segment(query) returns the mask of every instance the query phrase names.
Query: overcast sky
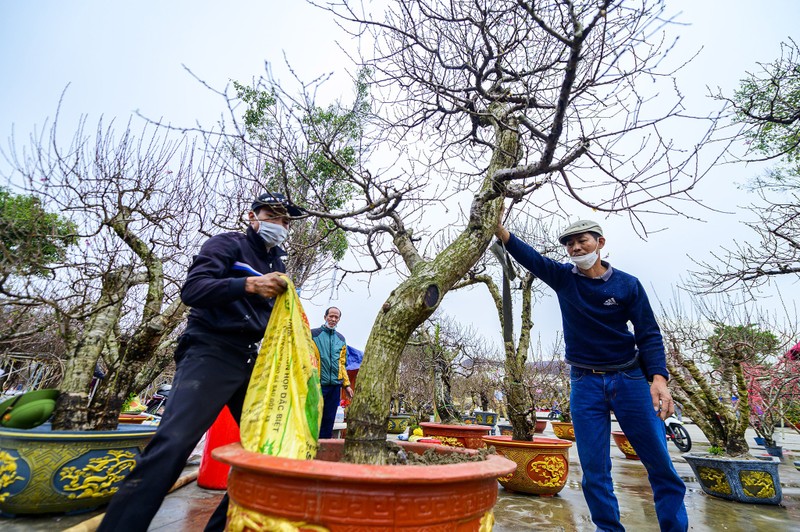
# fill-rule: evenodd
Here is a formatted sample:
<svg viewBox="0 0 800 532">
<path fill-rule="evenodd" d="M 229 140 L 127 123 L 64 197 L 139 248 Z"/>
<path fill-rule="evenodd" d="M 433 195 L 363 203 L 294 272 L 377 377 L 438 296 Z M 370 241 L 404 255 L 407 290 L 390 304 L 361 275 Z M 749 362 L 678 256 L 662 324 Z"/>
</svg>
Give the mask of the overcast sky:
<svg viewBox="0 0 800 532">
<path fill-rule="evenodd" d="M 61 120 L 62 129 L 87 112 L 90 124 L 102 115 L 126 120 L 137 109 L 147 116 L 185 125 L 199 119 L 207 125 L 222 113 L 221 102 L 184 71 L 183 64 L 214 87 L 223 87 L 229 79 L 247 81 L 264 73 L 264 61 L 269 61 L 280 79 L 289 77 L 282 66 L 284 53 L 305 80 L 333 70 L 342 62 L 334 41 L 342 36 L 325 14 L 298 1 L 288 2 L 173 0 L 167 2 L 59 1 L 0 1 L 0 134 L 5 140 L 14 128 L 20 142 L 31 130 L 53 116 L 61 93 L 68 84 Z M 756 61 L 771 62 L 780 52 L 779 43 L 790 36 L 797 37 L 800 4 L 797 0 L 727 1 L 668 1 L 668 9 L 687 25 L 673 29 L 681 34 L 676 53 L 688 55 L 702 48 L 700 55 L 678 78 L 693 114 L 705 114 L 718 105 L 707 98 L 707 86 L 718 87 L 729 95 L 747 70 L 757 71 Z M 754 237 L 740 222 L 751 217 L 736 207 L 756 200 L 730 184 L 743 183 L 758 170 L 741 165 L 712 172 L 695 192 L 707 206 L 733 214 L 698 213 L 706 222 L 688 222 L 675 219 L 649 219 L 650 229 L 663 229 L 642 242 L 624 218 L 600 219 L 607 232 L 606 252 L 613 265 L 639 277 L 653 298 L 668 302 L 675 287 L 692 267 L 690 256 L 704 260 L 721 245 Z M 322 310 L 332 303 L 344 310 L 340 327 L 350 344 L 363 349 L 375 314 L 397 280 L 391 277 L 376 280 L 367 288 L 365 283 L 354 282 L 328 300 L 328 292 L 304 303 L 312 324 L 322 323 Z M 473 323 L 481 333 L 499 342 L 499 324 L 494 313 L 485 313 L 490 300 L 483 289 L 447 295 L 443 308 L 464 323 Z M 561 326 L 553 297 L 537 305 L 536 326 L 547 344 Z M 786 279 L 776 285 L 793 301 L 800 293 L 797 283 Z M 346 94 L 351 86 L 344 77 L 335 79 L 330 88 L 335 92 L 338 81 Z M 576 209 L 573 219 L 592 217 L 593 213 Z"/>
</svg>

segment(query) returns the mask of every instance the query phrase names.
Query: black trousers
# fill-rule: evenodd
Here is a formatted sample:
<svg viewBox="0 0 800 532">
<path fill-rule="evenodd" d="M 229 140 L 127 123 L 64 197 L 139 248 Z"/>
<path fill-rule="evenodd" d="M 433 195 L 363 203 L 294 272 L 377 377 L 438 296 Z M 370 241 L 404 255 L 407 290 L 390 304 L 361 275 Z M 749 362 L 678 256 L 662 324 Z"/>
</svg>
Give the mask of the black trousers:
<svg viewBox="0 0 800 532">
<path fill-rule="evenodd" d="M 139 458 L 137 465 L 112 499 L 98 530 L 112 532 L 145 532 L 171 487 L 179 477 L 192 451 L 226 404 L 238 424 L 244 399 L 257 352 L 257 344 L 244 344 L 238 339 L 191 329 L 181 336 L 175 354 L 177 364 L 175 376 L 165 411 L 154 437 Z M 228 500 L 227 492 L 207 524 L 206 530 L 223 531 L 226 520 Z"/>
<path fill-rule="evenodd" d="M 341 401 L 341 392 L 342 386 L 339 384 L 330 386 L 321 386 L 321 390 L 323 402 L 323 410 L 319 435 L 319 439 L 327 439 L 331 438 L 336 415 L 339 406 Z"/>
</svg>

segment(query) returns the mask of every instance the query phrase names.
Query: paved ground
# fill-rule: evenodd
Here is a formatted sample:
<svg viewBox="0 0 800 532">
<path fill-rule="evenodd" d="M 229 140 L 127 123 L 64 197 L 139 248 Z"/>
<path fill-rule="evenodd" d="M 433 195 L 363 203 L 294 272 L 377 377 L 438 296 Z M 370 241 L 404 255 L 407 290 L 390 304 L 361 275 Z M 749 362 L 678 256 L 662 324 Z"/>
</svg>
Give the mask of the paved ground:
<svg viewBox="0 0 800 532">
<path fill-rule="evenodd" d="M 765 530 L 784 531 L 800 530 L 800 472 L 793 467 L 792 462 L 800 459 L 800 434 L 786 432 L 783 441 L 778 434 L 778 442 L 783 444 L 786 456 L 779 467 L 784 496 L 782 506 L 770 506 L 733 503 L 707 496 L 700 489 L 689 466 L 671 444 L 671 452 L 677 470 L 687 484 L 686 504 L 690 519 L 690 529 L 697 532 L 716 531 L 744 532 Z M 557 497 L 541 498 L 508 493 L 501 488 L 495 510 L 495 532 L 509 532 L 538 530 L 572 532 L 588 532 L 594 530 L 580 490 L 580 468 L 577 462 L 577 451 L 571 450 L 570 478 L 567 485 Z M 658 530 L 645 471 L 640 462 L 628 460 L 612 444 L 612 458 L 616 492 L 619 499 L 623 522 L 629 531 Z M 204 490 L 191 482 L 168 496 L 150 528 L 150 532 L 192 532 L 201 530 L 222 495 L 221 491 Z M 0 518 L 0 529 L 10 532 L 47 531 L 90 531 L 95 529 L 99 511 L 73 516 L 59 516 Z M 686 425 L 695 444 L 693 450 L 702 450 L 708 443 L 695 425 Z M 747 439 L 754 446 L 751 450 L 755 455 L 764 453 L 753 442 L 750 430 Z M 197 465 L 189 465 L 186 474 L 196 470 Z"/>
</svg>

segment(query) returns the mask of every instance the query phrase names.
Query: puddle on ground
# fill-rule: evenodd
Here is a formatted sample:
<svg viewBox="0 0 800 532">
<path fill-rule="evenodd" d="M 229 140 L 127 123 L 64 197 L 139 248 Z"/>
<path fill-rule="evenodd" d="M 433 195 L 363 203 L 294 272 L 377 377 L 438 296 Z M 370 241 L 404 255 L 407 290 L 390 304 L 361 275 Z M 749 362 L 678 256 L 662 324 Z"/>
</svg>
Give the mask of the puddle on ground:
<svg viewBox="0 0 800 532">
<path fill-rule="evenodd" d="M 548 498 L 515 494 L 500 488 L 498 500 L 494 508 L 495 521 L 494 532 L 548 531 L 563 532 L 594 532 L 595 527 L 591 520 L 581 491 L 579 466 L 571 462 L 569 482 L 557 496 Z M 745 504 L 721 500 L 704 494 L 695 482 L 687 482 L 687 492 L 685 500 L 691 532 L 750 532 L 756 530 L 800 531 L 800 488 L 785 488 L 782 506 Z M 630 531 L 659 531 L 652 499 L 652 494 L 643 464 L 614 458 L 612 474 L 615 478 L 614 488 L 619 502 L 623 526 Z"/>
</svg>

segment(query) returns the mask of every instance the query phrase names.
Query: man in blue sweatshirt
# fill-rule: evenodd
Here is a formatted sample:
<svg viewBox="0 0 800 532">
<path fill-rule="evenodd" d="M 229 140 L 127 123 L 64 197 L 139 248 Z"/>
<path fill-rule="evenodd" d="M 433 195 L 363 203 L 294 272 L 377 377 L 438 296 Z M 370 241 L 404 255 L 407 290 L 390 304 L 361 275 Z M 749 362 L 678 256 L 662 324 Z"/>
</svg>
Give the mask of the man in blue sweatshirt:
<svg viewBox="0 0 800 532">
<path fill-rule="evenodd" d="M 582 220 L 569 225 L 559 238 L 573 264 L 560 263 L 543 256 L 499 225 L 495 234 L 514 258 L 556 292 L 562 315 L 566 360 L 571 366 L 571 411 L 581 467 L 583 493 L 597 529 L 604 531 L 621 531 L 619 505 L 613 491 L 610 454 L 611 410 L 646 468 L 653 492 L 657 517 L 662 531 L 687 531 L 688 519 L 684 503 L 685 486 L 673 467 L 666 444 L 664 419 L 674 412 L 674 403 L 667 387 L 668 374 L 662 337 L 643 286 L 636 278 L 611 266 L 600 258 L 600 251 L 605 245 L 602 228 L 594 221 Z"/>
<path fill-rule="evenodd" d="M 343 385 L 348 398 L 352 397 L 353 393 L 346 370 L 347 347 L 345 338 L 340 332 L 336 331 L 342 313 L 336 306 L 326 309 L 324 317 L 325 323 L 319 328 L 311 329 L 312 338 L 317 349 L 317 354 L 319 362 L 321 390 L 323 401 L 323 410 L 319 435 L 320 439 L 331 438 L 337 410 L 340 403 L 341 392 Z"/>
<path fill-rule="evenodd" d="M 288 201 L 282 194 L 268 192 L 255 199 L 248 214 L 249 224 L 246 233 L 234 232 L 212 236 L 202 247 L 189 269 L 181 293 L 182 302 L 191 307 L 185 331 L 179 339 L 175 352 L 176 371 L 166 408 L 154 437 L 113 499 L 98 530 L 112 532 L 145 532 L 171 487 L 178 478 L 191 452 L 226 404 L 238 424 L 252 369 L 276 298 L 286 290 L 284 252 L 279 246 L 285 241 L 290 218 L 302 215 L 303 211 Z M 228 499 L 227 493 L 208 522 L 206 530 L 222 531 L 226 522 Z"/>
</svg>

